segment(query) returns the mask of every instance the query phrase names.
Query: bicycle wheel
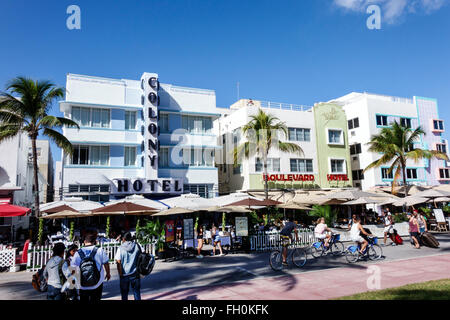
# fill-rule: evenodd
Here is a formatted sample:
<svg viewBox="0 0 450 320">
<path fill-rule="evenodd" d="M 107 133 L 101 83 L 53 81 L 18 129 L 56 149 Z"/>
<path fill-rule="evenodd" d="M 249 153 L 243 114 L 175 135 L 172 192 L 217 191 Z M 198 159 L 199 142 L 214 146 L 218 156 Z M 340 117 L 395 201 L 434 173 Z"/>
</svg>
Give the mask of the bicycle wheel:
<svg viewBox="0 0 450 320">
<path fill-rule="evenodd" d="M 307 255 L 304 249 L 297 248 L 293 250 L 292 255 L 292 261 L 295 266 L 299 268 L 303 267 L 306 264 L 307 260 Z"/>
<path fill-rule="evenodd" d="M 335 255 L 342 255 L 344 252 L 345 248 L 343 243 L 339 241 L 335 241 L 337 242 L 333 243 L 330 249 L 332 254 Z"/>
<path fill-rule="evenodd" d="M 345 256 L 348 263 L 356 263 L 358 261 L 359 257 L 359 251 L 357 250 L 353 252 L 349 250 L 346 250 L 345 252 Z"/>
<path fill-rule="evenodd" d="M 318 258 L 322 256 L 324 252 L 323 247 L 323 246 L 318 247 L 320 248 L 316 248 L 313 244 L 310 248 L 311 255 L 315 258 Z"/>
<path fill-rule="evenodd" d="M 282 253 L 278 250 L 274 250 L 270 253 L 269 262 L 269 263 L 271 267 L 274 271 L 278 271 L 282 270 Z"/>
<path fill-rule="evenodd" d="M 373 245 L 369 247 L 368 250 L 369 259 L 372 260 L 377 260 L 381 258 L 382 256 L 382 248 L 378 245 Z"/>
</svg>

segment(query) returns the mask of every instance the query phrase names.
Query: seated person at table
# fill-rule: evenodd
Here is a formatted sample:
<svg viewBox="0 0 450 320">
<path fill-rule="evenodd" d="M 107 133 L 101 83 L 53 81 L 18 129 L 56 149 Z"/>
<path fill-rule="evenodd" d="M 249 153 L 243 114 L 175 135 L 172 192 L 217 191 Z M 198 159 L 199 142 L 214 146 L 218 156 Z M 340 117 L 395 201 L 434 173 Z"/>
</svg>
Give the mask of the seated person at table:
<svg viewBox="0 0 450 320">
<path fill-rule="evenodd" d="M 223 253 L 221 245 L 221 241 L 219 233 L 219 231 L 213 223 L 212 227 L 211 234 L 213 241 L 213 256 L 215 256 L 216 246 L 217 245 L 218 245 L 220 253 L 220 256 L 223 256 Z"/>
<path fill-rule="evenodd" d="M 331 235 L 325 232 L 327 232 L 327 231 L 331 233 L 332 232 L 325 223 L 325 218 L 321 217 L 323 218 L 318 218 L 320 219 L 316 222 L 318 223 L 314 231 L 316 238 L 317 238 L 323 241 L 324 240 L 325 240 L 324 243 L 325 247 L 328 247 L 329 239 L 330 241 Z"/>
</svg>

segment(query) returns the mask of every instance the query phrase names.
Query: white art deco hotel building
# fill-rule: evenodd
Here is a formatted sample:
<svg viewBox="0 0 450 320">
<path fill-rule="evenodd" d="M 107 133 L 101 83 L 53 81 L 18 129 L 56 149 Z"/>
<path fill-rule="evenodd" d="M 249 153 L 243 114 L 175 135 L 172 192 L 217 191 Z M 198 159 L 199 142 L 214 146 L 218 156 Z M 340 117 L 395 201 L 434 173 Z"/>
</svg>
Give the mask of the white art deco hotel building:
<svg viewBox="0 0 450 320">
<path fill-rule="evenodd" d="M 218 175 L 214 163 L 215 151 L 218 147 L 212 124 L 220 115 L 216 113 L 216 100 L 215 91 L 209 90 L 181 87 L 168 84 L 160 84 L 156 73 L 144 73 L 140 80 L 111 79 L 73 74 L 67 74 L 67 92 L 65 101 L 60 102 L 60 109 L 65 115 L 78 123 L 81 128 L 64 128 L 63 133 L 74 146 L 73 155 L 62 154 L 61 172 L 56 175 L 60 180 L 61 196 L 78 196 L 95 201 L 105 201 L 124 197 L 131 194 L 141 194 L 150 198 L 165 198 L 188 192 L 198 194 L 204 197 L 215 197 L 218 193 Z"/>
</svg>

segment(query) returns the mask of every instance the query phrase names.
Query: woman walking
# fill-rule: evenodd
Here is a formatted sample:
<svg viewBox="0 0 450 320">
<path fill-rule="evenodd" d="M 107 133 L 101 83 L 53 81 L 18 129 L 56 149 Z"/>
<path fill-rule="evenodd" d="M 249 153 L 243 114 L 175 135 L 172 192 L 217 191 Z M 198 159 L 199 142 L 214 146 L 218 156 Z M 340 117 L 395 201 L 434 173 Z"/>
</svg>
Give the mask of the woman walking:
<svg viewBox="0 0 450 320">
<path fill-rule="evenodd" d="M 201 250 L 203 246 L 203 242 L 204 232 L 203 226 L 199 225 L 198 224 L 197 231 L 197 237 L 198 245 L 197 247 L 198 255 L 195 257 L 199 258 L 203 258 L 203 255 L 201 254 Z"/>
<path fill-rule="evenodd" d="M 419 238 L 419 229 L 420 229 L 418 221 L 416 217 L 417 217 L 417 213 L 415 211 L 413 215 L 409 212 L 408 211 L 407 215 L 409 219 L 409 230 L 410 236 L 414 243 L 414 245 L 416 249 L 420 249 Z"/>
</svg>

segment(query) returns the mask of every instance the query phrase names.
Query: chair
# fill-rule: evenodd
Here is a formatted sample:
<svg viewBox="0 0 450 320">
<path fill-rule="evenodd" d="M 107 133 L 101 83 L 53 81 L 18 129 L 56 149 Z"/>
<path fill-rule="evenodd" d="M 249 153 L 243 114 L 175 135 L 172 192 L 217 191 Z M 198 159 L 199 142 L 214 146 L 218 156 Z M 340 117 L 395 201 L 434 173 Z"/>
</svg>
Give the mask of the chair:
<svg viewBox="0 0 450 320">
<path fill-rule="evenodd" d="M 428 219 L 429 225 L 429 230 L 432 231 L 438 231 L 438 224 L 436 220 L 434 219 Z"/>
<path fill-rule="evenodd" d="M 439 232 L 443 232 L 448 231 L 447 223 L 445 222 L 439 222 L 437 226 L 437 228 Z"/>
<path fill-rule="evenodd" d="M 26 240 L 21 256 L 16 257 L 16 264 L 27 264 L 28 253 L 29 243 L 30 245 L 30 240 Z"/>
</svg>

